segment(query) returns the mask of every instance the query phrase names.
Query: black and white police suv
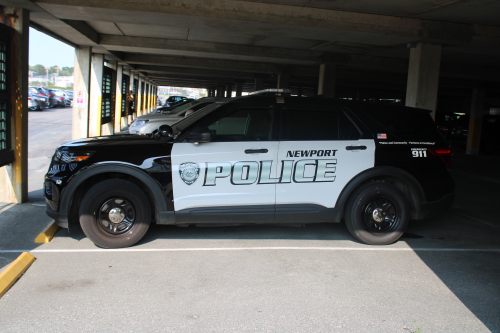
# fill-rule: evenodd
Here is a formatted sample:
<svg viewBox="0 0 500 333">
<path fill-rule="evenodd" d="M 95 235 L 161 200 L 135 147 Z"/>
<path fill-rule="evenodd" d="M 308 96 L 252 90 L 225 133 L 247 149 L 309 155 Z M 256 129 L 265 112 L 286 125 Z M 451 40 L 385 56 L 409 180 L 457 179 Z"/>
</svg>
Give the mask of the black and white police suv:
<svg viewBox="0 0 500 333">
<path fill-rule="evenodd" d="M 45 193 L 48 214 L 62 227 L 73 229 L 80 224 L 86 235 L 98 246 L 107 248 L 130 247 L 143 237 L 151 223 L 176 225 L 203 224 L 276 224 L 338 222 L 344 219 L 349 230 L 357 240 L 370 244 L 391 244 L 401 237 L 410 220 L 419 220 L 448 210 L 453 202 L 455 185 L 449 171 L 452 154 L 450 147 L 437 131 L 428 111 L 398 106 L 369 104 L 330 99 L 291 97 L 269 92 L 214 103 L 170 126 L 162 124 L 156 137 L 133 135 L 109 136 L 77 140 L 58 147 L 45 178 Z"/>
</svg>

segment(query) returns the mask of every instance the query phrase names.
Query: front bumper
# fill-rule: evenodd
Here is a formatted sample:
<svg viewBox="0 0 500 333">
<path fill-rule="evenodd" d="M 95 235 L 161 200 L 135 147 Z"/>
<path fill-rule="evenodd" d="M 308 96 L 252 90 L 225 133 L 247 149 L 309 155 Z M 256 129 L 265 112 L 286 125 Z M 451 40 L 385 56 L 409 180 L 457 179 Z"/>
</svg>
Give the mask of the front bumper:
<svg viewBox="0 0 500 333">
<path fill-rule="evenodd" d="M 66 212 L 59 212 L 52 210 L 51 205 L 48 199 L 46 199 L 47 203 L 46 210 L 46 214 L 50 217 L 54 219 L 57 225 L 63 228 L 68 228 L 69 226 L 68 217 L 68 213 Z"/>
</svg>

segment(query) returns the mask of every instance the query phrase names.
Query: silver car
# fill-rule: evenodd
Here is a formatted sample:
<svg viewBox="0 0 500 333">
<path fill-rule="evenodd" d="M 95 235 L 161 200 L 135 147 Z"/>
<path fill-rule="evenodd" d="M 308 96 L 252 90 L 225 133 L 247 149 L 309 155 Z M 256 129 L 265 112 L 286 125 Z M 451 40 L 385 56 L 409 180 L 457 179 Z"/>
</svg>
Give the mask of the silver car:
<svg viewBox="0 0 500 333">
<path fill-rule="evenodd" d="M 141 134 L 148 135 L 156 132 L 159 126 L 164 125 L 171 125 L 197 111 L 215 102 L 228 99 L 220 98 L 203 98 L 180 106 L 167 113 L 153 113 L 138 117 L 129 125 L 129 134 Z"/>
</svg>

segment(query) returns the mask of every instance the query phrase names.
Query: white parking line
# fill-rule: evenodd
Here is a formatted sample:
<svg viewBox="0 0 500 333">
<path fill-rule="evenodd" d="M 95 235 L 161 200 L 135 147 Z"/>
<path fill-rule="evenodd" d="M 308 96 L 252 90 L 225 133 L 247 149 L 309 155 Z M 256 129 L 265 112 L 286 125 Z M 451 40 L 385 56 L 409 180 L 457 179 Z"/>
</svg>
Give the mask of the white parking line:
<svg viewBox="0 0 500 333">
<path fill-rule="evenodd" d="M 103 249 L 99 248 L 95 249 L 46 249 L 24 250 L 0 250 L 0 253 L 17 253 L 21 252 L 40 253 L 81 253 L 104 252 L 185 252 L 208 251 L 244 251 L 293 250 L 331 251 L 381 251 L 404 252 L 415 252 L 419 251 L 434 252 L 500 252 L 500 249 L 495 248 L 487 249 L 444 248 L 398 248 L 376 247 L 357 248 L 341 247 L 231 247 L 227 248 L 176 248 L 154 249 L 131 248 L 117 249 Z"/>
</svg>

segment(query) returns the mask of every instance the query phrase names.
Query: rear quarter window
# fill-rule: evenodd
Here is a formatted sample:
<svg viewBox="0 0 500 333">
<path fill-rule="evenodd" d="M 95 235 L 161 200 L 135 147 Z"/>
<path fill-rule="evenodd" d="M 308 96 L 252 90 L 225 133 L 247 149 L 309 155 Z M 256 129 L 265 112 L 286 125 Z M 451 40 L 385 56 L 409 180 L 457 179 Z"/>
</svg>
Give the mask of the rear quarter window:
<svg viewBox="0 0 500 333">
<path fill-rule="evenodd" d="M 399 110 L 376 110 L 364 111 L 365 114 L 375 121 L 369 125 L 375 132 L 380 133 L 388 132 L 400 139 L 408 141 L 413 140 L 442 140 L 441 136 L 437 130 L 436 125 L 429 114 L 424 111 L 403 109 Z"/>
</svg>

